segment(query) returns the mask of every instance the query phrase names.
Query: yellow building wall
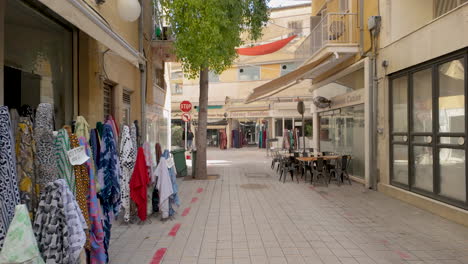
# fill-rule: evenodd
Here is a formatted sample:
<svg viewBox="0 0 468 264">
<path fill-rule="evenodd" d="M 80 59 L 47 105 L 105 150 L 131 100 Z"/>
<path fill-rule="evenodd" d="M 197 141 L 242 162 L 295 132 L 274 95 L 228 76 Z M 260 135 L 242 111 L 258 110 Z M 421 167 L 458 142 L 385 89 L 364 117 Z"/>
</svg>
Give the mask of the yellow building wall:
<svg viewBox="0 0 468 264">
<path fill-rule="evenodd" d="M 269 80 L 274 79 L 280 77 L 281 71 L 281 65 L 279 64 L 264 64 L 266 65 L 261 65 L 261 79 L 264 80 Z"/>
<path fill-rule="evenodd" d="M 116 0 L 105 1 L 105 4 L 97 5 L 95 0 L 83 0 L 86 2 L 107 21 L 110 25 L 113 30 L 120 35 L 131 45 L 136 49 L 138 49 L 138 19 L 133 22 L 128 22 L 120 18 L 118 11 L 117 4 Z"/>
<path fill-rule="evenodd" d="M 230 69 L 225 70 L 219 77 L 220 82 L 234 82 L 238 81 L 238 68 L 228 68 Z"/>
</svg>

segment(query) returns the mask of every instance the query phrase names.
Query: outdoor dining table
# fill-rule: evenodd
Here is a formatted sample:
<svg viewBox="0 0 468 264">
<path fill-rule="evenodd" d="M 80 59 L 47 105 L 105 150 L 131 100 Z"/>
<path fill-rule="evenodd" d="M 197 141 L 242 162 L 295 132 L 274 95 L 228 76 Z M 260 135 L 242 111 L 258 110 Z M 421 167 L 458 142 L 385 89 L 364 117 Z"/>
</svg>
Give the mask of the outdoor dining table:
<svg viewBox="0 0 468 264">
<path fill-rule="evenodd" d="M 338 159 L 341 157 L 336 155 L 334 156 L 323 156 L 307 157 L 297 157 L 296 159 L 299 161 L 304 162 L 308 162 L 315 161 L 319 158 L 323 158 L 323 160 L 333 160 Z"/>
</svg>

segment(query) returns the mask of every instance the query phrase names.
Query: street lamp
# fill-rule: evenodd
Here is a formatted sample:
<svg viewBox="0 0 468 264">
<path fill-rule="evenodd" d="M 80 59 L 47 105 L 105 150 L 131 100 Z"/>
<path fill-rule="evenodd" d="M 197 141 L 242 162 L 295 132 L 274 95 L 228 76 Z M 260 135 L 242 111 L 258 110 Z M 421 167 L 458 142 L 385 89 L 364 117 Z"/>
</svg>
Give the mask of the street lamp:
<svg viewBox="0 0 468 264">
<path fill-rule="evenodd" d="M 141 11 L 141 7 L 139 2 L 137 1 L 139 0 L 118 0 L 117 6 L 120 17 L 124 20 L 130 22 L 137 20 L 140 15 Z"/>
</svg>

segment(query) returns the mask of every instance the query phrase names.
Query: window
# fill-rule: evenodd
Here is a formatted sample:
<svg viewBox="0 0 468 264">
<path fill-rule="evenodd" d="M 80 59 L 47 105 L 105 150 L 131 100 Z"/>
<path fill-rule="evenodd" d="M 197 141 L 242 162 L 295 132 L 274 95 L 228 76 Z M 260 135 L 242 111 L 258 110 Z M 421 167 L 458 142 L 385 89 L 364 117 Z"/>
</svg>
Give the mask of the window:
<svg viewBox="0 0 468 264">
<path fill-rule="evenodd" d="M 122 95 L 123 111 L 123 119 L 122 117 L 123 124 L 130 125 L 131 121 L 131 114 L 130 116 L 131 110 L 131 92 L 124 90 Z"/>
<path fill-rule="evenodd" d="M 468 2 L 468 0 L 434 0 L 434 18 L 436 18 L 443 15 L 444 14 L 467 2 Z"/>
<path fill-rule="evenodd" d="M 209 71 L 209 82 L 219 82 L 220 80 L 219 75 L 212 71 Z"/>
<path fill-rule="evenodd" d="M 165 68 L 161 69 L 156 68 L 154 72 L 154 76 L 153 81 L 155 85 L 164 90 L 166 89 L 164 75 L 164 69 Z"/>
<path fill-rule="evenodd" d="M 339 0 L 339 8 L 340 12 L 344 12 L 343 13 L 351 11 L 349 9 L 349 0 Z"/>
<path fill-rule="evenodd" d="M 239 68 L 239 80 L 242 81 L 249 81 L 260 80 L 260 67 L 256 66 L 246 66 L 248 67 L 243 67 Z"/>
<path fill-rule="evenodd" d="M 109 115 L 113 115 L 113 105 L 114 107 L 113 100 L 113 95 L 114 85 L 112 82 L 108 81 L 104 81 L 103 86 L 103 97 L 104 101 L 103 105 L 104 109 L 104 118 L 105 118 Z"/>
<path fill-rule="evenodd" d="M 313 120 L 311 119 L 306 119 L 305 122 L 305 136 L 308 137 L 312 137 L 313 133 Z"/>
<path fill-rule="evenodd" d="M 175 95 L 178 95 L 183 94 L 183 84 L 177 83 L 172 83 L 171 86 L 171 93 Z"/>
<path fill-rule="evenodd" d="M 181 79 L 183 78 L 183 74 L 182 71 L 174 71 L 176 72 L 172 72 L 171 75 L 171 79 L 174 80 Z"/>
<path fill-rule="evenodd" d="M 282 76 L 290 72 L 291 72 L 297 68 L 297 64 L 295 63 L 286 63 L 281 65 L 281 76 Z"/>
<path fill-rule="evenodd" d="M 301 36 L 302 34 L 302 21 L 298 20 L 300 21 L 292 21 L 288 22 L 288 29 L 293 30 L 287 35 L 290 36 L 296 35 Z"/>
<path fill-rule="evenodd" d="M 468 147 L 466 143 L 466 127 L 467 123 L 465 111 L 467 87 L 465 77 L 467 73 L 466 64 L 468 57 L 468 49 L 455 54 L 443 57 L 406 70 L 390 77 L 390 97 L 391 153 L 391 184 L 462 208 L 468 208 L 466 152 Z"/>
</svg>

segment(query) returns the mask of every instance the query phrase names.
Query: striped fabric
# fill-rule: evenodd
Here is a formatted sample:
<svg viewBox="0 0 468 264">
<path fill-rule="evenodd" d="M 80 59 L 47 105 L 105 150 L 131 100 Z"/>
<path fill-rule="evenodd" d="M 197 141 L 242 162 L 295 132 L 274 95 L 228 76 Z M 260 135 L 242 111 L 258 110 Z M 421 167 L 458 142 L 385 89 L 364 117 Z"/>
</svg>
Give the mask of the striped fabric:
<svg viewBox="0 0 468 264">
<path fill-rule="evenodd" d="M 57 166 L 59 177 L 65 179 L 69 187 L 74 195 L 76 191 L 75 184 L 75 179 L 72 166 L 69 161 L 67 153 L 70 149 L 70 142 L 68 132 L 64 129 L 60 129 L 55 139 L 56 158 Z"/>
</svg>

